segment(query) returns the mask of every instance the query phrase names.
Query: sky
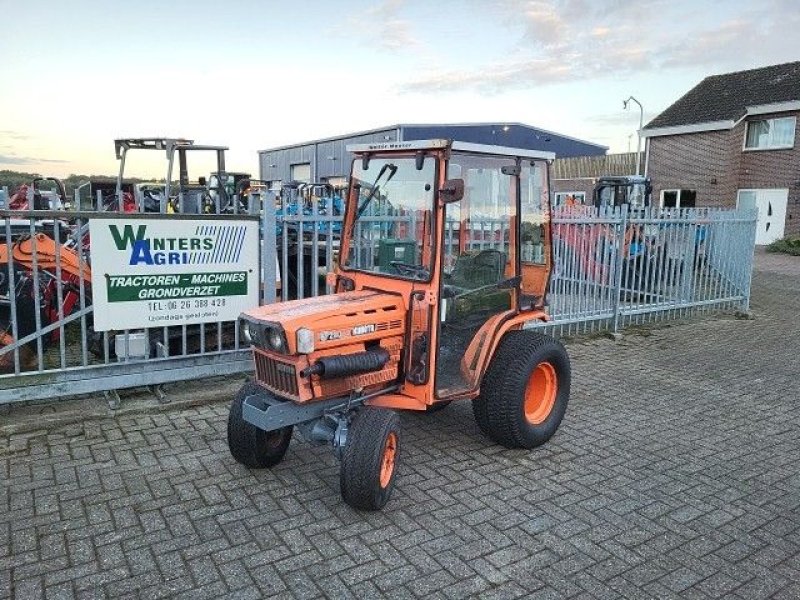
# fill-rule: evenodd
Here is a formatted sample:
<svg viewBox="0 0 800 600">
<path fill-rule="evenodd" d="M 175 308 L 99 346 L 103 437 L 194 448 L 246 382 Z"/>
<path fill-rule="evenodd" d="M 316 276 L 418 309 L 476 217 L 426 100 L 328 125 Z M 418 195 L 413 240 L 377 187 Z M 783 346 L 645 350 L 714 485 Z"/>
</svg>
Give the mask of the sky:
<svg viewBox="0 0 800 600">
<path fill-rule="evenodd" d="M 643 104 L 645 123 L 708 75 L 800 60 L 800 0 L 385 0 L 381 1 L 163 0 L 110 1 L 93 0 L 0 0 L 4 26 L 0 41 L 0 168 L 38 172 L 44 175 L 111 174 L 118 169 L 112 140 L 119 137 L 187 137 L 199 143 L 228 145 L 227 169 L 258 174 L 257 150 L 400 123 L 521 122 L 608 146 L 613 153 L 636 149 L 639 109 L 623 110 L 623 100 L 632 95 Z M 128 175 L 162 178 L 167 170 L 161 152 L 131 154 Z M 211 165 L 194 164 L 199 173 L 211 171 Z"/>
</svg>

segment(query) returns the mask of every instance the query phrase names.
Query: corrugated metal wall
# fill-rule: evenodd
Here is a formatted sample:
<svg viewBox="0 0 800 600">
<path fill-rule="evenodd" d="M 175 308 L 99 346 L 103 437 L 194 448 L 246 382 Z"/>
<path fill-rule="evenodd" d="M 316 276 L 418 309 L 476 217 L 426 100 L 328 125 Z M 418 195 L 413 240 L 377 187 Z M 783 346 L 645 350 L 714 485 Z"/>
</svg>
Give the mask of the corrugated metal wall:
<svg viewBox="0 0 800 600">
<path fill-rule="evenodd" d="M 310 164 L 312 181 L 319 181 L 323 178 L 348 177 L 351 158 L 345 149 L 348 144 L 390 141 L 446 138 L 475 143 L 491 144 L 555 152 L 559 157 L 593 155 L 602 161 L 606 150 L 601 146 L 559 135 L 525 125 L 515 124 L 504 125 L 471 124 L 467 125 L 404 125 L 372 131 L 359 135 L 311 142 L 300 145 L 260 152 L 260 175 L 263 180 L 287 182 L 291 180 L 291 165 L 305 163 Z"/>
<path fill-rule="evenodd" d="M 311 167 L 311 177 L 313 181 L 318 181 L 323 178 L 340 177 L 348 177 L 351 159 L 345 148 L 349 144 L 389 141 L 397 141 L 397 128 L 388 128 L 383 130 L 375 131 L 362 135 L 310 143 L 303 145 L 278 149 L 259 153 L 260 173 L 260 178 L 269 181 L 280 180 L 284 182 L 290 181 L 291 175 L 291 164 L 309 163 Z"/>
</svg>

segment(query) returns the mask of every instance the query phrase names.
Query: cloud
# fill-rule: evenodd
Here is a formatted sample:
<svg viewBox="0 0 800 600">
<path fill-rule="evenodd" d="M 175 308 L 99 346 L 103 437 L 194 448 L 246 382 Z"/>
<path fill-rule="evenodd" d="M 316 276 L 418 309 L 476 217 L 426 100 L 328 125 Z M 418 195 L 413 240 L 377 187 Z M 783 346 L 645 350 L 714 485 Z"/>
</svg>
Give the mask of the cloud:
<svg viewBox="0 0 800 600">
<path fill-rule="evenodd" d="M 391 53 L 397 53 L 414 48 L 422 44 L 413 34 L 411 21 L 400 17 L 405 0 L 383 0 L 385 1 L 370 8 L 360 15 L 350 17 L 347 21 L 346 30 L 351 33 L 354 29 L 361 32 L 364 43 L 372 48 L 378 48 Z"/>
<path fill-rule="evenodd" d="M 0 130 L 0 139 L 25 140 L 30 139 L 30 135 L 15 131 L 11 130 Z"/>
<path fill-rule="evenodd" d="M 559 83 L 588 80 L 663 69 L 706 66 L 710 69 L 746 68 L 783 60 L 793 60 L 796 53 L 796 31 L 800 25 L 800 11 L 790 9 L 794 0 L 772 0 L 770 8 L 747 9 L 747 5 L 730 11 L 727 19 L 720 6 L 712 7 L 658 0 L 644 3 L 631 3 L 623 0 L 507 0 L 498 4 L 508 30 L 519 32 L 515 49 L 503 57 L 468 69 L 427 71 L 400 86 L 403 92 L 433 92 L 470 90 L 489 95 L 501 93 L 511 89 L 527 89 Z M 709 10 L 714 14 L 714 19 L 706 18 Z"/>
<path fill-rule="evenodd" d="M 0 164 L 13 165 L 28 165 L 44 163 L 67 164 L 71 161 L 56 159 L 40 158 L 12 155 L 0 155 Z"/>
</svg>

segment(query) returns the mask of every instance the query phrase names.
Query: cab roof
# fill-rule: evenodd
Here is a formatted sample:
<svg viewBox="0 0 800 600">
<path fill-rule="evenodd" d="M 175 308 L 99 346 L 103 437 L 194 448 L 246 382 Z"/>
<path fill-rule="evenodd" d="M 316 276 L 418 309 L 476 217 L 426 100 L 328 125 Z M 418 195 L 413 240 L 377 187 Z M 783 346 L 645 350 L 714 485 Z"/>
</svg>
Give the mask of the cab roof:
<svg viewBox="0 0 800 600">
<path fill-rule="evenodd" d="M 380 142 L 347 145 L 347 151 L 356 154 L 387 151 L 409 151 L 449 148 L 456 151 L 478 154 L 498 156 L 506 156 L 550 160 L 555 160 L 555 153 L 543 151 L 492 145 L 479 144 L 443 139 L 433 139 L 431 140 Z"/>
</svg>

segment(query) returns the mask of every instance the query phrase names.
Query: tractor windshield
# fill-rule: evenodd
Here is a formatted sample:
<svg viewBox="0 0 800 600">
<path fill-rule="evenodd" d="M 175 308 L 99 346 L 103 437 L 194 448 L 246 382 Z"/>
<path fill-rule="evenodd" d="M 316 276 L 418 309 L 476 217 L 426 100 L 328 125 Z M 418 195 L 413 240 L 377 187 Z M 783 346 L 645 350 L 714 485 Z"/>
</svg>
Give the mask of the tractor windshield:
<svg viewBox="0 0 800 600">
<path fill-rule="evenodd" d="M 354 212 L 349 229 L 350 236 L 348 252 L 343 267 L 417 280 L 429 280 L 431 271 L 432 213 L 434 192 L 435 160 L 431 157 L 392 157 L 372 157 L 365 166 L 358 158 L 353 165 L 352 184 L 358 193 L 354 206 L 347 208 Z"/>
</svg>

